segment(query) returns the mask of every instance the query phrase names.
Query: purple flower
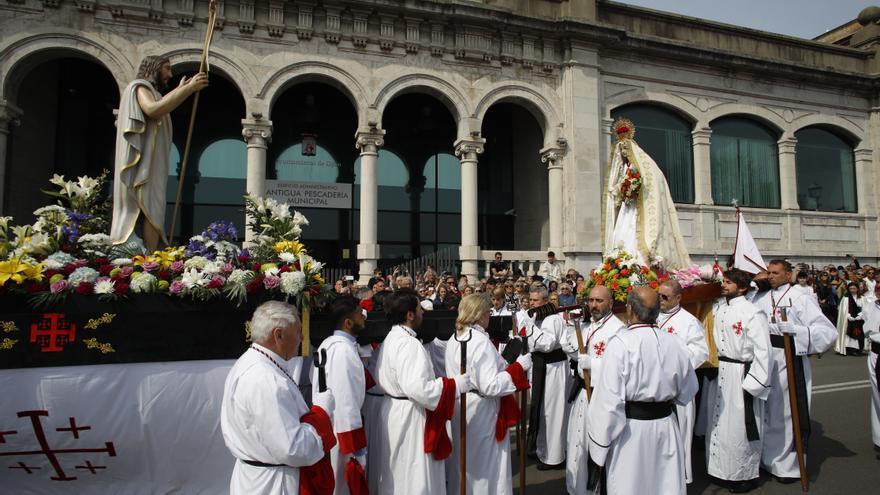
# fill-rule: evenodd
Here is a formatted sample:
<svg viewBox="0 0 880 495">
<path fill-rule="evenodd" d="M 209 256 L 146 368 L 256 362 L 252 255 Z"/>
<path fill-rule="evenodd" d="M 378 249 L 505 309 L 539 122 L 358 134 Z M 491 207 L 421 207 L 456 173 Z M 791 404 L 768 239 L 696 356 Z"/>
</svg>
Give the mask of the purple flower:
<svg viewBox="0 0 880 495">
<path fill-rule="evenodd" d="M 157 270 L 160 266 L 158 262 L 152 261 L 144 261 L 141 266 L 143 270 L 147 272 L 151 272 Z"/>
<path fill-rule="evenodd" d="M 175 280 L 170 284 L 169 289 L 170 294 L 179 294 L 184 291 L 186 287 L 184 283 L 179 280 Z"/>
<path fill-rule="evenodd" d="M 184 261 L 180 260 L 177 260 L 172 263 L 170 267 L 171 271 L 178 273 L 182 272 L 184 268 Z"/>
<path fill-rule="evenodd" d="M 272 276 L 266 276 L 263 281 L 263 284 L 266 289 L 270 290 L 274 289 L 278 287 L 280 282 L 280 278 Z"/>
<path fill-rule="evenodd" d="M 60 293 L 65 291 L 69 289 L 69 284 L 67 280 L 62 279 L 52 283 L 50 286 L 50 292 L 54 294 Z"/>
</svg>

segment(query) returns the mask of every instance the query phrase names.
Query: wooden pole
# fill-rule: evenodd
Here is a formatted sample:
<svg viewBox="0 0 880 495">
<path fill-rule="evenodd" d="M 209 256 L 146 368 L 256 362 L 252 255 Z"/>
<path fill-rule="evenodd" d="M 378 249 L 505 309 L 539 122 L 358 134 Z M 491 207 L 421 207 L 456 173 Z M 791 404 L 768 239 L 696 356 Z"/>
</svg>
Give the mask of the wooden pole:
<svg viewBox="0 0 880 495">
<path fill-rule="evenodd" d="M 519 458 L 519 477 L 520 495 L 525 495 L 526 491 L 526 468 L 527 432 L 526 418 L 528 406 L 527 390 L 520 390 L 520 413 Z M 528 342 L 528 335 L 521 336 L 522 342 L 522 348 L 521 352 L 523 355 L 529 353 Z"/>
<path fill-rule="evenodd" d="M 467 451 L 467 419 L 466 392 L 460 395 L 460 431 L 459 435 L 460 453 L 460 477 L 459 481 L 460 495 L 467 495 L 466 465 Z M 470 337 L 466 340 L 460 340 L 460 373 L 464 374 L 467 373 L 467 343 Z"/>
<path fill-rule="evenodd" d="M 800 412 L 798 407 L 797 394 L 797 389 L 794 370 L 794 346 L 793 335 L 783 332 L 784 350 L 787 372 L 790 408 L 792 420 L 792 426 L 799 469 L 801 487 L 804 492 L 809 492 L 809 480 L 807 474 L 804 446 L 800 426 Z M 784 309 L 781 315 L 782 321 L 788 321 Z"/>
<path fill-rule="evenodd" d="M 200 94 L 198 91 L 194 96 L 193 103 L 184 150 L 181 156 L 180 170 L 178 174 L 178 184 L 174 209 L 171 221 L 171 228 L 167 237 L 169 244 L 173 245 L 174 233 L 179 212 L 187 163 L 191 144 Z M 216 0 L 211 0 L 209 5 L 208 24 L 200 62 L 199 72 L 206 72 L 207 68 L 207 54 L 212 40 L 216 16 Z"/>
<path fill-rule="evenodd" d="M 581 320 L 584 316 L 582 315 L 573 319 L 578 346 L 578 350 L 579 354 L 584 354 L 585 352 L 581 328 Z M 591 400 L 591 377 L 588 370 L 584 369 L 583 372 L 583 379 L 585 391 L 587 395 L 588 401 Z"/>
</svg>

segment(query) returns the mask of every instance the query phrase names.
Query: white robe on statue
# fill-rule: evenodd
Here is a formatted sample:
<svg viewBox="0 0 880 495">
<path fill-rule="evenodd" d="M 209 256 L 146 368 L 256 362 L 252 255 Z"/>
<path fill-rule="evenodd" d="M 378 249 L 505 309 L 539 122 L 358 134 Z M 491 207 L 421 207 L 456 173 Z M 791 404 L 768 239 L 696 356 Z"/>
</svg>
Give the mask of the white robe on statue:
<svg viewBox="0 0 880 495">
<path fill-rule="evenodd" d="M 142 110 L 136 98 L 137 87 L 143 86 L 150 90 L 157 101 L 163 97 L 148 81 L 139 79 L 132 82 L 122 92 L 117 123 L 117 133 L 114 166 L 113 207 L 110 236 L 113 244 L 122 244 L 128 241 L 133 232 L 140 214 L 161 234 L 163 242 L 167 243 L 164 232 L 165 212 L 170 149 L 172 142 L 172 121 L 169 113 L 158 120 L 150 119 Z"/>
<path fill-rule="evenodd" d="M 313 465 L 323 458 L 325 454 L 321 438 L 313 427 L 298 420 L 309 411 L 295 383 L 265 356 L 249 348 L 236 362 L 227 376 L 221 408 L 221 428 L 225 443 L 236 459 L 230 484 L 230 495 L 299 495 L 300 467 Z M 266 347 L 253 344 L 283 366 L 284 360 Z M 242 460 L 258 461 L 269 464 L 285 464 L 280 467 L 261 467 L 245 464 Z"/>
<path fill-rule="evenodd" d="M 589 442 L 589 427 L 588 420 L 589 404 L 586 392 L 581 389 L 570 407 L 567 435 L 566 458 L 566 486 L 569 494 L 581 494 L 586 493 L 588 480 L 587 465 Z M 582 328 L 582 336 L 584 349 L 590 357 L 590 374 L 591 384 L 594 388 L 601 380 L 600 376 L 605 348 L 609 339 L 626 325 L 610 312 L 598 321 L 590 321 L 588 325 Z M 577 339 L 573 324 L 567 327 L 569 343 L 577 350 Z M 576 352 L 572 359 L 577 359 Z"/>
<path fill-rule="evenodd" d="M 607 491 L 608 495 L 685 494 L 686 488 L 684 466 L 685 459 L 682 440 L 677 421 L 673 414 L 657 420 L 639 420 L 626 417 L 625 408 L 627 401 L 650 402 L 670 402 L 683 406 L 692 401 L 698 389 L 698 385 L 689 354 L 676 338 L 650 325 L 633 325 L 612 336 L 607 345 L 600 378 L 595 390 L 589 412 L 590 438 L 589 456 L 607 471 Z"/>
<path fill-rule="evenodd" d="M 658 317 L 657 325 L 660 329 L 678 337 L 689 353 L 692 366 L 697 370 L 709 357 L 708 345 L 705 336 L 704 328 L 701 322 L 690 313 L 679 306 L 667 313 L 661 312 Z M 691 458 L 693 435 L 695 419 L 695 405 L 692 400 L 686 405 L 677 407 L 677 416 L 684 443 L 686 458 L 685 466 L 687 483 L 691 483 L 693 479 Z"/>
<path fill-rule="evenodd" d="M 383 464 L 373 463 L 378 469 L 377 494 L 407 494 L 442 495 L 446 493 L 444 462 L 425 452 L 426 409 L 432 411 L 437 408 L 444 390 L 444 378 L 436 378 L 428 351 L 417 338 L 413 330 L 398 324 L 391 329 L 378 352 L 375 379 L 386 393 L 377 415 L 383 423 L 381 435 L 387 454 L 382 460 Z M 371 468 L 371 475 L 375 473 Z"/>
<path fill-rule="evenodd" d="M 467 494 L 512 494 L 512 473 L 510 453 L 510 439 L 508 434 L 498 443 L 495 435 L 501 397 L 513 394 L 517 389 L 511 375 L 505 371 L 508 365 L 495 348 L 485 330 L 477 324 L 465 330 L 461 338 L 468 338 L 467 333 L 471 332 L 471 339 L 467 344 L 467 370 L 473 384 L 472 392 L 466 394 L 467 456 Z M 460 424 L 460 399 L 457 399 L 452 425 L 453 454 L 449 458 L 453 467 L 447 480 L 447 493 L 459 494 Z M 448 340 L 445 361 L 447 376 L 454 376 L 460 374 L 461 354 L 461 344 L 453 337 Z"/>
<path fill-rule="evenodd" d="M 745 362 L 750 362 L 748 374 L 743 373 L 746 365 L 720 360 L 718 378 L 708 383 L 704 393 L 708 396 L 706 414 L 707 418 L 706 453 L 708 474 L 720 479 L 732 481 L 744 481 L 758 478 L 761 455 L 761 439 L 748 441 L 744 414 L 754 415 L 759 435 L 761 430 L 764 401 L 770 394 L 771 366 L 769 328 L 766 315 L 742 296 L 728 300 L 721 298 L 713 306 L 713 332 L 719 356 Z M 745 410 L 744 391 L 754 397 L 752 410 Z"/>
<path fill-rule="evenodd" d="M 342 331 L 336 330 L 333 335 L 323 340 L 318 349 L 318 356 L 324 349 L 326 353 L 325 373 L 327 386 L 335 400 L 333 422 L 333 430 L 339 443 L 331 449 L 331 463 L 336 481 L 334 495 L 346 495 L 350 493 L 345 477 L 345 468 L 354 453 L 367 447 L 361 412 L 365 394 L 365 378 L 364 367 L 358 353 L 358 346 L 355 338 Z M 313 366 L 311 378 L 313 399 L 319 392 L 319 370 Z"/>
<path fill-rule="evenodd" d="M 823 353 L 829 350 L 837 338 L 837 330 L 822 312 L 816 300 L 804 292 L 789 285 L 782 286 L 757 294 L 752 302 L 768 316 L 771 335 L 794 334 L 795 359 L 802 359 L 806 386 L 808 408 L 811 400 L 811 367 L 807 355 Z M 785 357 L 783 348 L 772 347 L 771 353 L 774 363 L 770 392 L 765 405 L 762 444 L 762 467 L 777 477 L 799 478 L 800 474 L 794 444 Z M 780 321 L 783 308 L 787 316 L 787 322 Z M 777 323 L 772 322 L 773 314 Z"/>
<path fill-rule="evenodd" d="M 570 405 L 567 401 L 567 395 L 571 385 L 572 377 L 567 359 L 559 362 L 547 364 L 542 412 L 537 439 L 537 455 L 539 460 L 545 464 L 556 465 L 564 462 L 566 445 L 565 437 Z M 555 314 L 547 317 L 534 327 L 534 332 L 529 339 L 529 350 L 533 352 L 549 352 L 559 349 L 570 354 L 572 349 L 567 337 L 564 320 L 561 315 Z M 574 352 L 578 349 L 575 345 Z"/>
<path fill-rule="evenodd" d="M 603 221 L 604 225 L 604 237 L 603 252 L 606 256 L 616 248 L 622 247 L 637 258 L 642 263 L 647 263 L 661 257 L 665 268 L 669 270 L 686 268 L 692 265 L 681 233 L 676 210 L 664 175 L 652 158 L 632 140 L 625 139 L 615 144 L 607 180 Z M 638 198 L 630 205 L 622 203 L 618 208 L 619 182 L 631 166 L 640 173 L 643 182 Z M 630 148 L 628 164 L 621 155 L 621 149 Z"/>
<path fill-rule="evenodd" d="M 878 354 L 872 351 L 868 353 L 867 364 L 869 376 L 869 380 L 871 384 L 871 404 L 870 411 L 872 438 L 876 451 L 880 454 L 880 390 L 878 386 L 876 371 L 878 364 Z M 871 346 L 880 346 L 880 301 L 875 300 L 868 307 L 865 326 L 866 346 L 870 351 Z"/>
</svg>

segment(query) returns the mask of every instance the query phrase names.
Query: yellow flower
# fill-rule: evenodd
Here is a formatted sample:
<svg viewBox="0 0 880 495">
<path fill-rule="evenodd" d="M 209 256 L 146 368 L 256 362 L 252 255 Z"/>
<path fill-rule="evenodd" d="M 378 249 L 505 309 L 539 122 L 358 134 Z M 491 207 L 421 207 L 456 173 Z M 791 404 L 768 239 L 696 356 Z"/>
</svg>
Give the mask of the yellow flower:
<svg viewBox="0 0 880 495">
<path fill-rule="evenodd" d="M 158 262 L 157 258 L 153 256 L 138 255 L 131 259 L 135 266 L 140 266 L 147 262 Z"/>
<path fill-rule="evenodd" d="M 31 280 L 39 282 L 43 280 L 43 263 L 38 264 L 34 265 L 25 264 L 25 268 L 24 273 L 27 278 Z"/>
<path fill-rule="evenodd" d="M 153 259 L 158 262 L 163 269 L 167 269 L 170 268 L 171 264 L 182 256 L 184 251 L 184 247 L 171 248 L 169 247 L 162 251 L 155 251 L 154 254 Z"/>
<path fill-rule="evenodd" d="M 0 262 L 0 286 L 4 286 L 8 280 L 12 280 L 15 284 L 20 284 L 27 278 L 27 274 L 25 272 L 28 268 L 27 264 L 19 262 L 18 258 L 6 261 Z"/>
<path fill-rule="evenodd" d="M 274 251 L 277 253 L 286 252 L 291 253 L 297 255 L 301 253 L 303 249 L 302 244 L 296 241 L 278 241 L 274 246 Z"/>
</svg>

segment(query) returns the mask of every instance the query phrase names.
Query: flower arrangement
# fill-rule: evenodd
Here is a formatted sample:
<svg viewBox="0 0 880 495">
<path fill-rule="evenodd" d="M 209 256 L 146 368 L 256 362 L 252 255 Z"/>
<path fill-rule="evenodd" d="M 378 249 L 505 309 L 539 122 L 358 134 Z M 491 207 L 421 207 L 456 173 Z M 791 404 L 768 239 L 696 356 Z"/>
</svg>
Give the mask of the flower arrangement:
<svg viewBox="0 0 880 495">
<path fill-rule="evenodd" d="M 95 230 L 109 226 L 106 204 L 97 199 L 106 179 L 106 173 L 97 179 L 82 177 L 76 182 L 68 182 L 57 175 L 50 181 L 61 188 L 61 192 L 46 192 L 64 203 L 35 210 L 37 220 L 33 225 L 12 226 L 10 217 L 0 218 L 0 294 L 29 294 L 35 307 L 54 305 L 63 301 L 69 294 L 94 295 L 103 300 L 113 300 L 138 294 L 165 294 L 172 297 L 187 297 L 197 300 L 223 298 L 240 306 L 250 298 L 265 299 L 293 299 L 300 306 L 320 306 L 330 297 L 331 288 L 322 277 L 323 264 L 313 259 L 299 239 L 307 219 L 298 212 L 291 212 L 289 205 L 269 199 L 245 196 L 246 212 L 257 235 L 255 244 L 248 249 L 239 248 L 237 228 L 229 221 L 215 221 L 198 235 L 192 237 L 185 246 L 174 246 L 150 253 L 132 254 L 112 245 L 109 235 Z"/>
<path fill-rule="evenodd" d="M 640 173 L 633 167 L 629 165 L 619 183 L 617 199 L 618 201 L 618 207 L 620 204 L 633 205 L 638 198 L 642 187 L 643 181 Z"/>
<path fill-rule="evenodd" d="M 604 285 L 610 289 L 614 301 L 625 302 L 628 294 L 635 286 L 647 285 L 654 289 L 658 288 L 660 283 L 669 278 L 666 272 L 661 269 L 659 273 L 647 266 L 640 265 L 632 255 L 623 250 L 615 250 L 608 256 L 591 272 L 582 292 L 584 299 L 588 296 L 589 290 L 598 285 Z"/>
<path fill-rule="evenodd" d="M 721 274 L 720 269 L 716 269 L 712 264 L 701 265 L 695 265 L 679 270 L 671 272 L 672 277 L 676 279 L 683 288 L 686 288 L 707 283 L 719 282 L 721 279 Z"/>
</svg>

